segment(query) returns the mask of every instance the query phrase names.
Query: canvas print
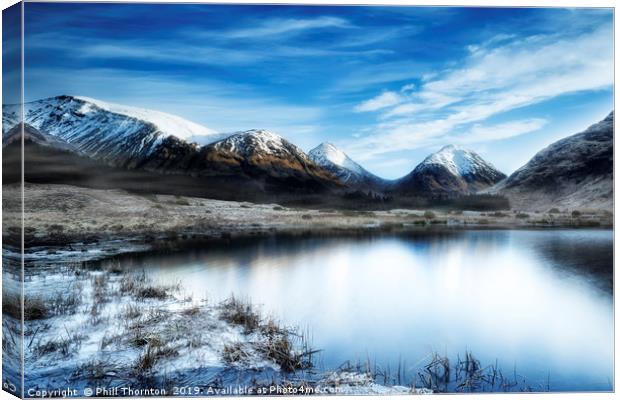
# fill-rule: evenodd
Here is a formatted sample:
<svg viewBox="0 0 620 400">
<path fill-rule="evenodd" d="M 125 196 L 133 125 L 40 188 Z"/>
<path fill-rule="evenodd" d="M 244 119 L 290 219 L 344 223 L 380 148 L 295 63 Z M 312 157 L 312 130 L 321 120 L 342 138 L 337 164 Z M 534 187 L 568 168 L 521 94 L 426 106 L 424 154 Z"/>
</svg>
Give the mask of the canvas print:
<svg viewBox="0 0 620 400">
<path fill-rule="evenodd" d="M 260 395 L 380 395 L 497 392 L 610 392 L 614 390 L 613 245 L 613 28 L 613 8 L 445 7 L 25 2 L 3 10 L 2 194 L 3 200 L 2 389 L 19 397 L 82 397 Z"/>
</svg>

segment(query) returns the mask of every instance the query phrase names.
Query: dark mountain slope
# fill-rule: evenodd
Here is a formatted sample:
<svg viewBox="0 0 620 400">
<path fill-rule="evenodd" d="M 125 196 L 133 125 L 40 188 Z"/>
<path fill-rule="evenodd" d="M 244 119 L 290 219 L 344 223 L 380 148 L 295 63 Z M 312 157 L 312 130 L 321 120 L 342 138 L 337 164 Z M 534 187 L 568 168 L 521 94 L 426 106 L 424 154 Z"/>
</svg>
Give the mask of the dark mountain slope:
<svg viewBox="0 0 620 400">
<path fill-rule="evenodd" d="M 489 191 L 508 197 L 513 207 L 518 209 L 547 210 L 554 207 L 561 208 L 576 209 L 580 208 L 613 210 L 613 124 L 614 116 L 612 111 L 605 119 L 591 126 L 582 132 L 558 141 L 537 153 L 530 161 Z"/>
</svg>

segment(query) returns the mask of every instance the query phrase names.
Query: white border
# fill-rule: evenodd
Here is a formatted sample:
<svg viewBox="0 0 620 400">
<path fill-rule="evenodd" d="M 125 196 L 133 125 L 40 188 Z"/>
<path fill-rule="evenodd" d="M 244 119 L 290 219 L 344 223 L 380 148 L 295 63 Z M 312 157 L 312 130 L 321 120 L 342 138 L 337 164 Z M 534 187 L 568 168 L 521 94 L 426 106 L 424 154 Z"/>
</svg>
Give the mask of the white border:
<svg viewBox="0 0 620 400">
<path fill-rule="evenodd" d="M 246 0 L 234 2 L 221 0 L 203 0 L 199 1 L 183 0 L 151 0 L 147 1 L 133 0 L 106 0 L 102 1 L 92 0 L 49 0 L 46 2 L 85 3 L 164 3 L 242 4 L 278 4 L 323 5 L 367 5 L 426 6 L 516 7 L 606 7 L 615 9 L 617 1 L 611 0 L 572 0 L 550 1 L 523 0 L 519 1 L 509 0 L 479 0 L 475 1 L 457 0 L 442 1 L 438 0 L 426 0 L 422 1 L 408 0 L 363 0 L 311 1 L 289 0 Z M 510 393 L 508 394 L 452 394 L 444 396 L 464 396 L 468 399 L 485 399 L 512 400 L 526 398 L 538 398 L 546 400 L 603 399 L 616 399 L 615 393 L 556 393 L 532 394 Z M 394 396 L 346 396 L 346 399 L 364 400 L 385 399 L 394 400 Z M 620 221 L 617 204 L 614 202 L 614 228 Z M 2 5 L 2 10 L 19 2 L 18 0 L 5 0 Z M 618 31 L 614 29 L 614 59 L 618 43 Z M 343 398 L 342 396 L 312 396 L 313 399 L 324 399 Z M 6 392 L 0 391 L 0 399 L 16 398 Z M 618 369 L 614 368 L 615 386 L 620 382 Z M 614 147 L 614 171 L 617 171 L 618 159 L 617 154 Z M 614 345 L 614 367 L 618 356 L 618 347 Z M 614 306 L 614 330 L 615 323 L 618 319 L 618 309 Z M 614 265 L 615 267 L 615 255 L 620 246 L 614 241 Z M 225 399 L 239 399 L 248 400 L 248 397 L 225 397 Z M 614 89 L 614 110 L 618 94 Z M 614 283 L 619 281 L 614 267 Z M 26 0 L 26 2 L 40 2 L 46 0 Z M 616 192 L 616 180 L 614 178 L 614 196 Z M 294 399 L 299 397 L 286 396 L 285 399 Z M 614 11 L 614 28 L 616 23 L 616 15 Z M 615 62 L 615 73 L 619 67 Z M 614 305 L 616 299 L 614 285 Z M 3 46 L 0 40 L 0 53 Z M 615 331 L 616 339 L 619 332 Z M 1 32 L 1 18 L 0 20 L 0 34 Z M 0 62 L 0 73 L 2 68 Z M 2 212 L 0 207 L 0 218 Z"/>
</svg>

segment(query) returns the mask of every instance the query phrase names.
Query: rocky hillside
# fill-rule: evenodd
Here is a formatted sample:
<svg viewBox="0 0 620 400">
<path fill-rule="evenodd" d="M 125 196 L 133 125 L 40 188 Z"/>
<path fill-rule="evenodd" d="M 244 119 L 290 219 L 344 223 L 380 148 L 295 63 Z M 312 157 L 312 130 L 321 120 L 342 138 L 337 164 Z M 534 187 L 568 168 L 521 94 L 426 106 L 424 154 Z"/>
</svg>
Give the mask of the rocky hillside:
<svg viewBox="0 0 620 400">
<path fill-rule="evenodd" d="M 488 192 L 502 194 L 509 198 L 512 207 L 517 209 L 546 211 L 551 208 L 568 209 L 601 209 L 613 211 L 613 124 L 614 116 L 612 111 L 605 119 L 591 126 L 583 132 L 568 137 L 554 143 L 539 152 L 526 164 Z"/>
</svg>

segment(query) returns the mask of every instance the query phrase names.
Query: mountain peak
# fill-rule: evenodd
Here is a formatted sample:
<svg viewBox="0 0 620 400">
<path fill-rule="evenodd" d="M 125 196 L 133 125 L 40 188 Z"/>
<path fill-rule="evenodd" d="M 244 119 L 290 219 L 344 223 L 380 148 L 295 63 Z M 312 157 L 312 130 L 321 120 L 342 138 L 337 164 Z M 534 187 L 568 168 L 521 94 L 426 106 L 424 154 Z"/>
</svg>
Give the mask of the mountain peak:
<svg viewBox="0 0 620 400">
<path fill-rule="evenodd" d="M 268 141 L 275 141 L 280 142 L 284 139 L 281 136 L 271 131 L 264 129 L 251 129 L 249 130 L 236 133 L 238 134 L 248 136 L 252 136 L 258 139 Z"/>
<path fill-rule="evenodd" d="M 280 154 L 292 151 L 296 153 L 303 153 L 299 148 L 288 142 L 278 134 L 265 129 L 251 129 L 251 130 L 236 132 L 222 140 L 212 144 L 213 147 L 219 150 L 240 154 L 246 156 L 253 154 Z"/>
<path fill-rule="evenodd" d="M 443 151 L 447 151 L 464 150 L 461 147 L 453 144 L 449 144 L 444 146 L 439 150 L 439 152 Z"/>
<path fill-rule="evenodd" d="M 457 176 L 463 176 L 474 173 L 478 170 L 483 169 L 495 169 L 492 165 L 481 158 L 478 154 L 473 151 L 456 145 L 451 144 L 441 148 L 440 150 L 428 156 L 424 160 L 416 169 L 439 165 L 444 167 Z"/>
<path fill-rule="evenodd" d="M 421 194 L 441 195 L 450 194 L 470 194 L 494 185 L 506 176 L 473 151 L 456 145 L 447 145 L 426 157 L 410 174 L 399 180 L 399 189 L 404 192 L 411 192 Z"/>
<path fill-rule="evenodd" d="M 332 149 L 338 151 L 340 151 L 334 144 L 328 141 L 324 142 L 323 142 L 316 147 L 318 150 L 318 148 L 327 149 Z"/>
<path fill-rule="evenodd" d="M 338 166 L 352 169 L 359 173 L 359 166 L 350 159 L 343 151 L 339 149 L 333 144 L 329 142 L 323 142 L 308 153 L 311 159 L 320 164 L 324 161 L 328 161 Z"/>
<path fill-rule="evenodd" d="M 384 182 L 381 179 L 370 173 L 354 161 L 344 152 L 330 142 L 323 142 L 309 152 L 308 157 L 318 165 L 326 169 L 339 178 L 343 182 L 349 184 L 357 184 L 362 183 L 365 185 L 375 186 Z"/>
<path fill-rule="evenodd" d="M 309 157 L 318 164 L 325 166 L 332 164 L 353 171 L 353 172 L 362 174 L 366 172 L 364 169 L 348 157 L 349 156 L 330 142 L 323 142 L 308 153 Z"/>
</svg>

